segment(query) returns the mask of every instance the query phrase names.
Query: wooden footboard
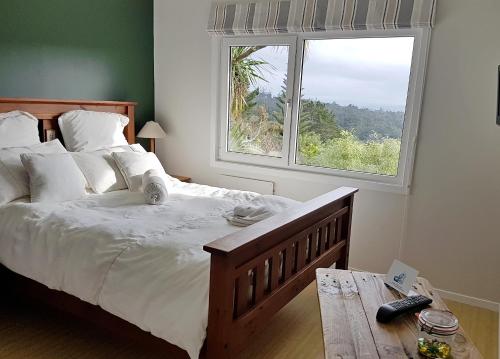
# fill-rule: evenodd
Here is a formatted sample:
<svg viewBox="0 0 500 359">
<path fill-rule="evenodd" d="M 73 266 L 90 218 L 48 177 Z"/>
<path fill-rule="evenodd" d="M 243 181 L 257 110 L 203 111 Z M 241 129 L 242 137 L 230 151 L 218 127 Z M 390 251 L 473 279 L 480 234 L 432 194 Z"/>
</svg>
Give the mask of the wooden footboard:
<svg viewBox="0 0 500 359">
<path fill-rule="evenodd" d="M 329 267 L 336 262 L 336 268 L 347 269 L 348 265 L 349 246 L 353 199 L 357 189 L 344 187 L 316 198 L 286 213 L 280 214 L 208 244 L 203 249 L 211 253 L 211 262 L 207 343 L 207 359 L 229 358 L 241 350 L 248 338 L 260 328 L 279 310 L 314 280 L 315 269 L 319 267 Z"/>
</svg>

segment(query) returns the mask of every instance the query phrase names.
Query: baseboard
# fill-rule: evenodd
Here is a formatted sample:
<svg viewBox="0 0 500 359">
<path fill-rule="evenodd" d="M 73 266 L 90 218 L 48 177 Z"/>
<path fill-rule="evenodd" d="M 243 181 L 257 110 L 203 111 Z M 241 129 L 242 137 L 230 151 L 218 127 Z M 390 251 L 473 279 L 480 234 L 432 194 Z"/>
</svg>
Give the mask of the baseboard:
<svg viewBox="0 0 500 359">
<path fill-rule="evenodd" d="M 436 292 L 444 299 L 449 299 L 461 303 L 481 308 L 486 309 L 497 312 L 499 312 L 500 308 L 500 303 L 495 302 L 483 299 L 469 296 L 462 294 L 454 292 L 435 288 Z"/>
<path fill-rule="evenodd" d="M 496 312 L 500 312 L 500 303 L 495 302 L 484 299 L 473 297 L 458 293 L 446 290 L 435 288 L 435 291 L 439 294 L 441 298 L 446 299 L 453 300 L 453 301 L 473 306 L 481 308 L 490 310 Z M 350 270 L 357 271 L 365 272 L 365 270 L 353 267 L 349 267 Z"/>
</svg>

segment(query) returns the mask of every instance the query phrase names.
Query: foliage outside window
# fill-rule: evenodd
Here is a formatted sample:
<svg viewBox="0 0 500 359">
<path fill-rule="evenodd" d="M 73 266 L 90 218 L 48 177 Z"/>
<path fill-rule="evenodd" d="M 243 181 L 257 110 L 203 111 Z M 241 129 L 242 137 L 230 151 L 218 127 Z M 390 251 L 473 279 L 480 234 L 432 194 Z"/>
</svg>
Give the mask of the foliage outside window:
<svg viewBox="0 0 500 359">
<path fill-rule="evenodd" d="M 228 81 L 226 108 L 227 112 L 223 153 L 229 154 L 234 153 L 254 164 L 265 163 L 265 158 L 275 158 L 279 167 L 325 171 L 329 170 L 396 177 L 401 169 L 402 144 L 407 116 L 407 104 L 413 63 L 415 35 L 386 37 L 298 39 L 297 52 L 287 41 L 270 43 L 237 39 L 232 39 L 225 48 L 229 57 L 221 60 L 227 61 Z"/>
<path fill-rule="evenodd" d="M 284 115 L 283 117 L 284 105 L 282 97 L 265 97 L 266 93 L 261 86 L 274 81 L 283 82 L 286 77 L 286 66 L 288 59 L 288 48 L 284 46 L 237 46 L 231 48 L 231 74 L 230 78 L 229 145 L 230 151 L 250 154 L 282 157 Z M 270 59 L 264 55 L 274 51 L 274 57 Z M 278 63 L 280 67 L 273 65 L 273 59 Z M 263 52 L 264 56 L 260 56 Z"/>
</svg>

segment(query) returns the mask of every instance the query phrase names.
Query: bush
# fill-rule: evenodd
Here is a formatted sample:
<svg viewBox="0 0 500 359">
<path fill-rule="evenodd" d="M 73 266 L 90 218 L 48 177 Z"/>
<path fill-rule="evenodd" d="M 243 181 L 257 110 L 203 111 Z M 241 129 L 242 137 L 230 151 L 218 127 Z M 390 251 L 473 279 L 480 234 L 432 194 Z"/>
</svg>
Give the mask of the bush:
<svg viewBox="0 0 500 359">
<path fill-rule="evenodd" d="M 327 141 L 322 142 L 319 135 L 310 132 L 299 135 L 299 147 L 298 162 L 305 165 L 371 173 L 394 176 L 397 175 L 400 147 L 400 140 L 386 138 L 382 139 L 374 139 L 367 142 L 362 142 L 352 133 L 348 131 L 342 130 L 337 137 Z"/>
</svg>

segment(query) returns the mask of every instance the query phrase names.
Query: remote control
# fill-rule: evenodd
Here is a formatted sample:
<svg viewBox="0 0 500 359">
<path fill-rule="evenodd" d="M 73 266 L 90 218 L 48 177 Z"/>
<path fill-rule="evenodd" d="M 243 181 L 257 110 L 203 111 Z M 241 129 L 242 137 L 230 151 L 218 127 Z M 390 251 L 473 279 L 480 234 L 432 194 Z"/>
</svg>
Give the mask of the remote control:
<svg viewBox="0 0 500 359">
<path fill-rule="evenodd" d="M 413 296 L 409 296 L 404 299 L 399 300 L 387 303 L 382 305 L 378 310 L 376 320 L 382 323 L 386 323 L 398 316 L 405 313 L 411 312 L 413 313 L 425 308 L 431 303 L 432 303 L 432 299 L 429 298 L 422 295 L 417 295 Z"/>
</svg>

